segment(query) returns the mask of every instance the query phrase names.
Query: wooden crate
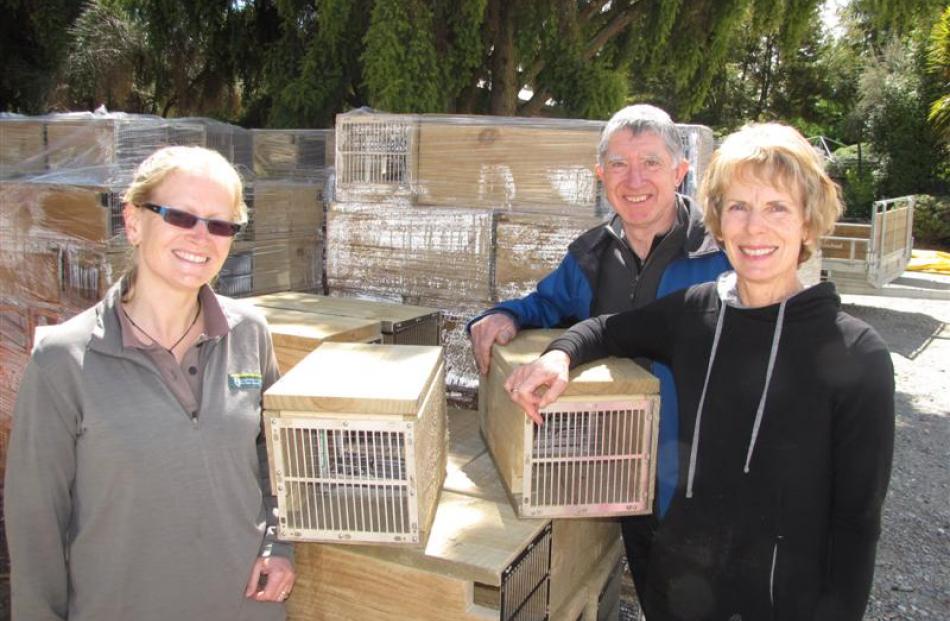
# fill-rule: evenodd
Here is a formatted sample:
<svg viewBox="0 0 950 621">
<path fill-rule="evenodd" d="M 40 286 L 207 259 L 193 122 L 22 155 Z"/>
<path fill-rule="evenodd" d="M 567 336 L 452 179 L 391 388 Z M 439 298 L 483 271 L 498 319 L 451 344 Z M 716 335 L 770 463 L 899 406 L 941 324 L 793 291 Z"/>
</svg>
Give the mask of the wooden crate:
<svg viewBox="0 0 950 621">
<path fill-rule="evenodd" d="M 15 239 L 50 239 L 61 242 L 70 241 L 83 241 L 107 243 L 115 247 L 122 247 L 126 245 L 121 209 L 121 199 L 106 186 L 35 183 L 22 181 L 0 183 L 0 231 L 5 237 Z"/>
<path fill-rule="evenodd" d="M 419 129 L 418 172 L 416 200 L 419 204 L 469 207 L 478 206 L 522 208 L 547 212 L 593 215 L 597 200 L 597 180 L 594 170 L 603 122 L 566 119 L 532 119 L 504 117 L 422 115 Z"/>
<path fill-rule="evenodd" d="M 535 290 L 538 282 L 556 268 L 564 257 L 571 242 L 583 232 L 601 223 L 602 219 L 594 216 L 574 217 L 530 214 L 504 213 L 497 216 L 494 270 L 493 301 L 500 301 L 523 297 Z"/>
<path fill-rule="evenodd" d="M 619 525 L 615 519 L 602 518 L 598 519 L 552 519 L 551 564 L 550 570 L 551 592 L 549 607 L 552 619 L 566 619 L 572 621 L 589 607 L 591 584 L 600 584 L 602 575 L 616 562 L 616 555 L 622 548 Z M 489 499 L 501 503 L 507 502 L 507 492 L 479 430 L 479 417 L 475 411 L 449 409 L 450 444 L 449 459 L 444 490 Z"/>
<path fill-rule="evenodd" d="M 380 325 L 378 321 L 356 319 L 334 315 L 259 306 L 267 320 L 273 340 L 278 364 L 281 374 L 285 374 L 308 354 L 325 342 L 381 343 Z"/>
<path fill-rule="evenodd" d="M 339 201 L 380 201 L 399 197 L 411 199 L 415 182 L 418 133 L 418 115 L 379 114 L 356 111 L 337 115 L 335 126 L 335 198 Z"/>
<path fill-rule="evenodd" d="M 101 118 L 88 115 L 54 115 L 46 119 L 47 144 L 49 169 L 53 171 L 73 170 L 87 176 L 108 180 L 117 186 L 126 186 L 139 163 L 159 148 L 169 144 L 168 124 L 164 119 L 142 115 L 125 117 L 111 117 Z M 203 133 L 200 141 L 203 146 Z"/>
<path fill-rule="evenodd" d="M 515 367 L 533 361 L 559 332 L 547 330 L 522 331 L 508 346 L 493 346 L 490 375 L 480 383 L 479 402 L 482 431 L 517 511 L 522 517 L 580 517 L 645 514 L 652 510 L 658 434 L 659 384 L 656 378 L 628 359 L 608 359 L 588 364 L 571 371 L 569 386 L 561 397 L 542 411 L 546 421 L 544 426 L 535 426 L 510 399 L 502 384 Z"/>
<path fill-rule="evenodd" d="M 282 238 L 264 241 L 242 241 L 234 243 L 228 260 L 223 268 L 217 289 L 226 295 L 243 296 L 290 290 L 307 290 L 322 289 L 323 241 L 315 235 L 295 238 Z"/>
<path fill-rule="evenodd" d="M 307 180 L 324 182 L 333 161 L 333 140 L 334 130 L 326 129 L 253 129 L 251 133 L 253 149 L 253 159 L 254 171 L 258 178 L 269 178 Z"/>
<path fill-rule="evenodd" d="M 493 215 L 489 210 L 444 209 L 394 205 L 333 203 L 327 211 L 327 278 L 330 293 L 371 295 L 416 304 L 437 306 L 476 303 L 487 306 L 491 296 L 491 270 Z"/>
<path fill-rule="evenodd" d="M 251 301 L 261 307 L 278 308 L 375 321 L 380 325 L 383 342 L 389 344 L 422 345 L 440 345 L 442 320 L 440 311 L 436 309 L 361 298 L 331 297 L 317 294 L 294 291 L 288 291 L 253 297 Z"/>
<path fill-rule="evenodd" d="M 37 174 L 46 171 L 46 151 L 45 125 L 42 120 L 33 118 L 5 118 L 0 120 L 0 178 L 13 178 Z"/>
<path fill-rule="evenodd" d="M 295 563 L 298 574 L 296 586 L 288 602 L 289 619 L 294 620 L 335 620 L 370 619 L 382 621 L 403 621 L 409 619 L 421 621 L 473 621 L 521 619 L 528 621 L 546 619 L 549 587 L 550 522 L 545 520 L 518 520 L 506 502 L 443 491 L 426 549 L 314 544 L 296 544 Z"/>
<path fill-rule="evenodd" d="M 446 435 L 443 363 L 441 349 L 435 347 L 326 343 L 298 363 L 263 395 L 273 487 L 278 499 L 280 537 L 295 541 L 376 542 L 424 545 L 433 518 L 445 471 Z"/>
<path fill-rule="evenodd" d="M 321 235 L 324 222 L 324 206 L 322 200 L 322 184 L 306 183 L 295 181 L 273 180 L 258 180 L 249 188 L 252 199 L 250 203 L 250 220 L 247 239 L 264 240 L 293 237 L 317 236 Z"/>
</svg>

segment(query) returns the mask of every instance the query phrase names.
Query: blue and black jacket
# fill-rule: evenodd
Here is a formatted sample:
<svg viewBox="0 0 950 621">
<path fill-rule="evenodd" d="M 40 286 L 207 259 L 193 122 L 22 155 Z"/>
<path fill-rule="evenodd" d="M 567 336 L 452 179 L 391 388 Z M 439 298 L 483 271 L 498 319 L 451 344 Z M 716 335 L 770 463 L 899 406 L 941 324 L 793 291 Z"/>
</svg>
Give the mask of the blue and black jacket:
<svg viewBox="0 0 950 621">
<path fill-rule="evenodd" d="M 536 291 L 523 298 L 502 302 L 474 320 L 491 313 L 502 312 L 509 314 L 520 329 L 566 327 L 590 317 L 638 308 L 656 299 L 698 283 L 715 280 L 720 273 L 731 269 L 727 259 L 703 224 L 702 215 L 686 196 L 677 196 L 677 224 L 651 251 L 642 266 L 623 236 L 622 222 L 616 215 L 608 222 L 584 233 L 570 244 L 567 254 L 555 270 L 538 283 Z M 670 369 L 662 364 L 643 361 L 661 381 L 661 407 L 657 480 L 658 515 L 665 514 L 677 481 L 677 442 L 678 426 L 676 390 Z"/>
</svg>

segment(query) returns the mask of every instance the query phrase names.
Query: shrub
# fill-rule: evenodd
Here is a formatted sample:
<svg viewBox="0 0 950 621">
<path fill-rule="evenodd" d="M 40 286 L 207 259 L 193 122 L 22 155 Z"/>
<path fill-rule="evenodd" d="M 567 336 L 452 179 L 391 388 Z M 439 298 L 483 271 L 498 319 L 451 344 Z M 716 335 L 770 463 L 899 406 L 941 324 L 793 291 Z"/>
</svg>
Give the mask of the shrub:
<svg viewBox="0 0 950 621">
<path fill-rule="evenodd" d="M 915 246 L 943 250 L 950 250 L 950 196 L 940 196 L 918 195 L 914 213 L 914 230 Z"/>
</svg>

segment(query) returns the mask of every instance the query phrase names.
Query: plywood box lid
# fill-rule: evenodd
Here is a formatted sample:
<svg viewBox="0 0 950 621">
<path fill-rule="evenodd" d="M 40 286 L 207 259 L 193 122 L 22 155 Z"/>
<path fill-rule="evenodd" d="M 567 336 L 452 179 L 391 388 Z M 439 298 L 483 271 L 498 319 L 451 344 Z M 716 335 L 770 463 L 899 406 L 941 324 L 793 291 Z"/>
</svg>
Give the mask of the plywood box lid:
<svg viewBox="0 0 950 621">
<path fill-rule="evenodd" d="M 315 294 L 290 291 L 258 296 L 250 300 L 255 304 L 264 307 L 280 308 L 372 319 L 382 322 L 384 331 L 389 331 L 395 325 L 438 314 L 438 309 L 387 302 L 349 298 L 332 297 Z"/>
<path fill-rule="evenodd" d="M 313 342 L 367 342 L 381 337 L 379 321 L 370 320 L 326 314 L 305 312 L 280 308 L 258 307 L 267 319 L 275 344 L 312 346 Z"/>
<path fill-rule="evenodd" d="M 442 364 L 442 347 L 381 345 L 349 343 L 325 343 L 302 360 L 264 394 L 265 409 L 333 413 L 389 415 L 415 417 L 420 410 L 428 389 Z"/>
<path fill-rule="evenodd" d="M 659 393 L 659 380 L 630 359 L 612 357 L 582 365 L 570 372 L 570 384 L 562 396 L 589 395 L 654 394 Z M 494 345 L 492 351 L 492 365 L 496 365 L 506 376 L 519 366 L 532 362 L 541 354 L 552 340 L 564 332 L 562 330 L 523 330 L 506 346 Z"/>
</svg>

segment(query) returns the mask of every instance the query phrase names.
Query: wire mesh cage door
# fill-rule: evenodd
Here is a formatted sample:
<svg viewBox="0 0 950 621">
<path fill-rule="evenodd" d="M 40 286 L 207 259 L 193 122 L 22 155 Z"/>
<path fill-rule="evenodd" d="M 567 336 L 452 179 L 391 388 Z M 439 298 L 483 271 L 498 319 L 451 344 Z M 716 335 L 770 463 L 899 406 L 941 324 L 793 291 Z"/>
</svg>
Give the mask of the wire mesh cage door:
<svg viewBox="0 0 950 621">
<path fill-rule="evenodd" d="M 441 345 L 441 313 L 434 313 L 426 316 L 421 316 L 416 319 L 393 324 L 392 334 L 384 334 L 384 341 L 389 343 L 403 345 Z"/>
<path fill-rule="evenodd" d="M 414 431 L 411 423 L 375 420 L 365 421 L 294 417 L 270 418 L 279 519 L 279 531 L 282 538 L 300 541 L 369 542 L 418 543 L 420 537 L 414 456 Z"/>
<path fill-rule="evenodd" d="M 586 398 L 582 400 L 561 399 L 541 411 L 546 424 L 538 426 L 525 416 L 524 451 L 525 459 L 520 514 L 529 517 L 571 517 L 645 514 L 652 510 L 653 491 L 658 433 L 659 400 L 656 396 Z"/>
<path fill-rule="evenodd" d="M 411 193 L 416 179 L 416 158 L 418 123 L 415 117 L 407 115 L 339 115 L 337 119 L 336 150 L 336 196 L 342 200 L 351 200 L 378 195 L 399 195 Z"/>
<path fill-rule="evenodd" d="M 549 618 L 548 611 L 550 595 L 552 526 L 550 522 L 504 571 L 501 578 L 501 621 L 545 621 Z"/>
</svg>

